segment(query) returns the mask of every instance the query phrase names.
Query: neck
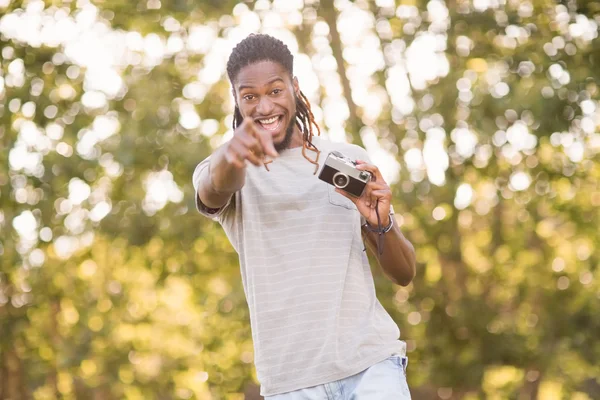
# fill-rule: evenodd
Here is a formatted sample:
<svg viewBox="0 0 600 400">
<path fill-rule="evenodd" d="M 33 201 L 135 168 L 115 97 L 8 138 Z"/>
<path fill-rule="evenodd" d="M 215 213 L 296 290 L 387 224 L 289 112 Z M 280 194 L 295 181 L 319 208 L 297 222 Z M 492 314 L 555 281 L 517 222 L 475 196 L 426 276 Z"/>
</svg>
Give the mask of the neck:
<svg viewBox="0 0 600 400">
<path fill-rule="evenodd" d="M 294 126 L 294 130 L 290 143 L 288 147 L 290 149 L 298 147 L 301 147 L 303 144 L 303 135 L 299 128 L 296 126 Z"/>
</svg>

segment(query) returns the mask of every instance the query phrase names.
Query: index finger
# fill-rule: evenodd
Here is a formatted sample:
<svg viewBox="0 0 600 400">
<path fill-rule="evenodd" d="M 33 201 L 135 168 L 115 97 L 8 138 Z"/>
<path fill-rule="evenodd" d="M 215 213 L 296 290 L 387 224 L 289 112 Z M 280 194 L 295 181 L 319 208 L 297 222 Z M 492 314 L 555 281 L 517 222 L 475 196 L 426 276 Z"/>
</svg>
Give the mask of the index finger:
<svg viewBox="0 0 600 400">
<path fill-rule="evenodd" d="M 273 141 L 272 135 L 270 132 L 263 129 L 259 126 L 248 116 L 244 121 L 248 128 L 255 136 L 259 141 L 265 153 L 273 157 L 277 157 L 278 154 L 274 146 Z"/>
<path fill-rule="evenodd" d="M 376 181 L 380 179 L 383 180 L 383 178 L 380 171 L 377 166 L 368 163 L 362 160 L 357 160 L 356 162 L 358 170 L 362 170 L 370 172 L 374 178 L 373 181 Z"/>
</svg>

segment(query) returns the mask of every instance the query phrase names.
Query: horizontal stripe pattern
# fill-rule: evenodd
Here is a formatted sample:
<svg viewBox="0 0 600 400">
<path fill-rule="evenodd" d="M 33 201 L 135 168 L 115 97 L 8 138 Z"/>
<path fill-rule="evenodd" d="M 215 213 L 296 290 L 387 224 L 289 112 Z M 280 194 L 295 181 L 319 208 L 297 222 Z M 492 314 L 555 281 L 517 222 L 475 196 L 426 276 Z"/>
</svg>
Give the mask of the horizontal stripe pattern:
<svg viewBox="0 0 600 400">
<path fill-rule="evenodd" d="M 245 187 L 233 196 L 230 202 L 215 214 L 208 214 L 197 198 L 197 205 L 201 213 L 220 222 L 239 255 L 241 273 L 249 309 L 255 353 L 255 363 L 263 397 L 278 394 L 341 379 L 359 372 L 394 353 L 401 353 L 404 347 L 400 340 L 398 327 L 376 298 L 373 281 L 360 232 L 361 217 L 352 203 L 314 175 L 314 166 L 303 157 L 301 148 L 284 150 L 268 168 L 247 166 Z M 330 142 L 317 138 L 315 143 L 322 153 L 319 160 L 322 165 L 329 151 L 336 149 L 351 158 L 369 160 L 366 152 L 358 146 Z M 206 158 L 195 170 L 193 180 L 196 191 L 210 161 Z"/>
</svg>

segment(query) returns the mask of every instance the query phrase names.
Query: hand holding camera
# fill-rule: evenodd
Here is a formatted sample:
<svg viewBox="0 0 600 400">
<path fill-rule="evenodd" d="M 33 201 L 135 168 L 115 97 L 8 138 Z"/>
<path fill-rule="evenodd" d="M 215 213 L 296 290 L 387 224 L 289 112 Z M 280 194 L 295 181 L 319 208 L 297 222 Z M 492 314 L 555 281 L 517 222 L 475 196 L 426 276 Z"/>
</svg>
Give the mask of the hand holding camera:
<svg viewBox="0 0 600 400">
<path fill-rule="evenodd" d="M 381 225 L 388 226 L 390 221 L 390 213 L 392 193 L 390 188 L 385 181 L 378 168 L 361 160 L 352 161 L 338 152 L 333 151 L 329 154 L 319 175 L 320 179 L 336 187 L 336 192 L 346 197 L 356 205 L 357 209 L 366 220 L 368 224 L 374 227 Z M 378 220 L 378 213 L 381 218 Z"/>
<path fill-rule="evenodd" d="M 236 129 L 231 140 L 227 143 L 227 148 L 225 155 L 227 162 L 241 169 L 246 167 L 246 160 L 256 166 L 263 165 L 265 154 L 274 157 L 278 156 L 273 143 L 272 134 L 258 125 L 252 118 L 246 117 L 240 125 Z"/>
</svg>

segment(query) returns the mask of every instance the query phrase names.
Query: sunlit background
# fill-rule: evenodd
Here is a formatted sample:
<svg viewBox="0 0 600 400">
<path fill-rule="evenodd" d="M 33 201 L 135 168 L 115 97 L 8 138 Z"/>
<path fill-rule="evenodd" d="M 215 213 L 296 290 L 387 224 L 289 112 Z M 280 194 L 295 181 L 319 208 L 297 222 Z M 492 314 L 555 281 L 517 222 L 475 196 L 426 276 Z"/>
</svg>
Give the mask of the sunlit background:
<svg viewBox="0 0 600 400">
<path fill-rule="evenodd" d="M 406 289 L 392 284 L 374 267 L 379 298 L 397 322 L 408 345 L 410 363 L 408 379 L 415 399 L 600 399 L 600 252 L 600 107 L 600 4 L 594 1 L 506 0 L 277 0 L 237 1 L 0 0 L 0 159 L 0 399 L 99 399 L 258 399 L 248 316 L 235 254 L 219 226 L 195 214 L 191 175 L 195 165 L 232 136 L 233 100 L 224 67 L 233 47 L 251 32 L 269 33 L 285 42 L 295 56 L 294 70 L 325 138 L 363 145 L 393 188 L 398 222 L 418 251 L 418 277 Z"/>
</svg>

